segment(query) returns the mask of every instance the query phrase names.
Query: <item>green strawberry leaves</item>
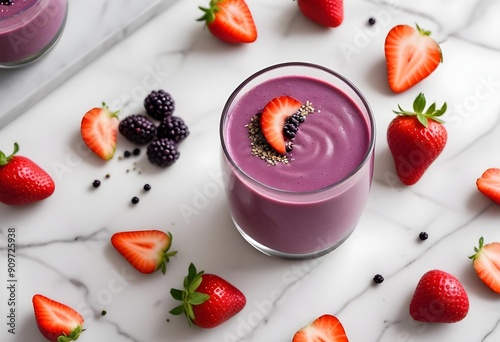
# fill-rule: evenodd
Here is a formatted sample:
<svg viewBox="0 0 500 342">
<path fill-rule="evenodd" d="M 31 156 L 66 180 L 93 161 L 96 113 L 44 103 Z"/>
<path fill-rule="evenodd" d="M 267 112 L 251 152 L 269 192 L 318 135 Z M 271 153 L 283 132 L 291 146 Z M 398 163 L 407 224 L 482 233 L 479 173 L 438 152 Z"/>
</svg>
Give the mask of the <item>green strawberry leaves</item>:
<svg viewBox="0 0 500 342">
<path fill-rule="evenodd" d="M 190 327 L 195 317 L 193 310 L 193 305 L 199 305 L 207 301 L 211 297 L 207 294 L 196 292 L 202 281 L 203 271 L 198 272 L 192 262 L 188 269 L 188 275 L 184 279 L 183 285 L 185 289 L 181 290 L 172 288 L 170 292 L 173 298 L 182 302 L 183 303 L 168 312 L 174 315 L 178 315 L 185 314 L 188 320 Z"/>
<path fill-rule="evenodd" d="M 8 164 L 11 158 L 19 151 L 19 147 L 18 143 L 14 143 L 14 150 L 12 154 L 8 156 L 6 156 L 1 150 L 0 153 L 0 166 L 4 166 Z"/>
<path fill-rule="evenodd" d="M 416 116 L 418 120 L 423 126 L 427 128 L 429 119 L 433 120 L 439 123 L 445 123 L 440 117 L 446 112 L 447 108 L 446 101 L 439 110 L 436 107 L 436 103 L 432 103 L 424 113 L 426 105 L 426 99 L 423 93 L 419 93 L 413 103 L 413 112 L 404 110 L 398 104 L 398 111 L 394 110 L 393 112 L 398 115 L 407 116 Z"/>
<path fill-rule="evenodd" d="M 69 335 L 65 335 L 67 334 L 62 335 L 57 338 L 57 342 L 65 342 L 76 341 L 79 337 L 82 332 L 85 331 L 79 324 L 75 329 L 71 331 Z"/>
</svg>

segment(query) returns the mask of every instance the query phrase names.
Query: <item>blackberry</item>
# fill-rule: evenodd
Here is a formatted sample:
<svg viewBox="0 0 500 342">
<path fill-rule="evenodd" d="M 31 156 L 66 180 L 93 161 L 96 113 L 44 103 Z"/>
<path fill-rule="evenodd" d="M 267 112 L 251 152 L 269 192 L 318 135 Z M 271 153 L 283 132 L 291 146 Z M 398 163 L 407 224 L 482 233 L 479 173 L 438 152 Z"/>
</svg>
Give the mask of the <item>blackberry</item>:
<svg viewBox="0 0 500 342">
<path fill-rule="evenodd" d="M 190 133 L 188 128 L 184 121 L 179 117 L 171 115 L 164 118 L 159 125 L 157 129 L 157 138 L 168 138 L 176 142 L 176 143 L 181 141 L 187 137 Z"/>
<path fill-rule="evenodd" d="M 159 138 L 150 143 L 147 148 L 147 154 L 148 160 L 152 163 L 161 167 L 169 166 L 176 162 L 180 155 L 180 154 L 174 141 L 170 139 L 166 138 Z"/>
<path fill-rule="evenodd" d="M 152 117 L 158 120 L 163 120 L 164 118 L 173 114 L 175 108 L 175 104 L 173 99 L 170 94 L 161 89 L 157 91 L 153 91 L 145 98 L 144 102 L 144 106 L 148 114 Z"/>
<path fill-rule="evenodd" d="M 144 115 L 137 114 L 135 115 L 130 115 L 125 118 L 120 122 L 119 127 L 119 132 L 126 138 L 130 141 L 137 144 L 145 144 L 151 142 L 154 138 L 156 134 L 156 127 L 152 121 Z"/>
<path fill-rule="evenodd" d="M 140 203 L 139 202 L 139 198 L 135 196 L 131 199 L 131 203 L 134 204 Z"/>
<path fill-rule="evenodd" d="M 144 191 L 148 191 L 151 190 L 151 185 L 149 184 L 145 184 L 143 187 Z"/>
<path fill-rule="evenodd" d="M 293 139 L 298 131 L 299 125 L 305 121 L 305 116 L 297 113 L 295 113 L 286 119 L 284 125 L 283 132 L 286 138 Z"/>
</svg>

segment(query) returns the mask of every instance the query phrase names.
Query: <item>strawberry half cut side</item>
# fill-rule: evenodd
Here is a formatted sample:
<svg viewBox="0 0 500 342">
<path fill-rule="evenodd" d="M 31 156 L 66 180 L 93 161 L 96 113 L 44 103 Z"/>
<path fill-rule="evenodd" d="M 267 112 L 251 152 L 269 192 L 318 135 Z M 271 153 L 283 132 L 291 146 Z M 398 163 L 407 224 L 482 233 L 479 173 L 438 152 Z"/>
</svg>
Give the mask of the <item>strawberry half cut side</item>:
<svg viewBox="0 0 500 342">
<path fill-rule="evenodd" d="M 273 99 L 266 104 L 260 116 L 260 126 L 262 134 L 268 143 L 274 150 L 280 154 L 286 154 L 286 145 L 283 130 L 286 119 L 299 111 L 302 105 L 302 103 L 294 98 L 289 96 L 281 96 Z"/>
<path fill-rule="evenodd" d="M 244 0 L 210 0 L 210 4 L 208 8 L 203 7 L 199 7 L 205 14 L 197 20 L 200 21 L 205 21 L 210 32 L 219 39 L 228 43 L 253 43 L 257 38 L 257 30 L 250 9 Z"/>
<path fill-rule="evenodd" d="M 100 108 L 97 107 L 90 110 L 83 116 L 81 123 L 81 134 L 84 141 L 89 148 L 99 157 L 104 160 L 108 160 L 112 158 L 116 149 L 117 135 L 119 123 L 119 119 L 117 115 L 118 111 L 112 113 L 104 102 Z"/>
<path fill-rule="evenodd" d="M 291 342 L 317 342 L 321 341 L 328 342 L 349 342 L 344 328 L 338 318 L 328 313 L 317 318 L 309 324 L 296 332 Z"/>
<path fill-rule="evenodd" d="M 479 240 L 479 246 L 474 248 L 475 254 L 469 257 L 473 262 L 474 269 L 481 280 L 484 283 L 492 290 L 497 293 L 500 293 L 500 243 L 496 242 L 484 244 L 484 239 L 482 236 Z"/>
<path fill-rule="evenodd" d="M 39 294 L 35 294 L 32 299 L 36 323 L 42 335 L 47 339 L 53 342 L 67 342 L 77 340 L 82 332 L 84 331 L 83 326 L 84 320 L 82 316 L 72 308 Z"/>
<path fill-rule="evenodd" d="M 479 191 L 494 202 L 500 205 L 500 168 L 488 168 L 481 176 L 481 177 L 476 180 L 476 185 Z"/>
<path fill-rule="evenodd" d="M 431 32 L 423 29 L 417 25 L 416 29 L 407 25 L 397 25 L 390 30 L 385 41 L 385 52 L 389 86 L 396 93 L 403 92 L 421 81 L 432 73 L 442 61 L 442 52 L 438 43 L 430 37 Z"/>
<path fill-rule="evenodd" d="M 169 252 L 172 241 L 172 234 L 157 230 L 143 230 L 141 231 L 129 231 L 119 232 L 112 235 L 111 242 L 114 248 L 136 269 L 140 272 L 146 274 L 150 274 L 160 269 L 165 275 L 170 257 L 176 255 L 176 251 Z"/>
</svg>

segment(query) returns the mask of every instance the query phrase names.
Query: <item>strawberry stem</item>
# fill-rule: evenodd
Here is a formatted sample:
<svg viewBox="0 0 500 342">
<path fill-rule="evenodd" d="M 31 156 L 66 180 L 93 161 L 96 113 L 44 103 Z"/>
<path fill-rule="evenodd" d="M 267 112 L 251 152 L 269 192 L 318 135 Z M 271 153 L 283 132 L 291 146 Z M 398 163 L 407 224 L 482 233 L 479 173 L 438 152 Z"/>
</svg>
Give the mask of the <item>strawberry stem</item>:
<svg viewBox="0 0 500 342">
<path fill-rule="evenodd" d="M 204 15 L 196 20 L 199 21 L 204 21 L 208 24 L 212 23 L 215 19 L 216 13 L 221 10 L 220 9 L 218 5 L 219 1 L 220 2 L 224 0 L 211 0 L 208 8 L 199 6 L 199 9 L 203 11 Z"/>
<path fill-rule="evenodd" d="M 469 259 L 475 260 L 475 259 L 479 257 L 479 254 L 482 249 L 484 245 L 484 238 L 482 237 L 480 237 L 479 241 L 479 245 L 478 247 L 474 247 L 475 254 L 470 256 L 469 255 Z"/>
<path fill-rule="evenodd" d="M 79 324 L 76 328 L 71 331 L 69 335 L 64 334 L 60 336 L 57 338 L 57 342 L 65 342 L 76 341 L 79 337 L 82 332 L 86 330 L 81 328 L 83 327 L 80 325 Z"/>
<path fill-rule="evenodd" d="M 196 291 L 202 281 L 203 271 L 198 272 L 192 262 L 188 269 L 188 275 L 184 279 L 183 285 L 185 289 L 181 290 L 172 288 L 170 292 L 174 299 L 182 301 L 183 303 L 168 312 L 174 315 L 179 315 L 184 313 L 188 320 L 189 326 L 192 326 L 195 317 L 193 309 L 193 305 L 199 305 L 207 301 L 211 297 L 207 294 L 201 293 Z"/>
<path fill-rule="evenodd" d="M 407 111 L 402 109 L 400 105 L 398 105 L 398 110 L 393 110 L 394 114 L 405 116 L 416 116 L 418 120 L 424 127 L 428 128 L 428 120 L 432 120 L 442 124 L 445 122 L 439 118 L 447 111 L 447 106 L 446 101 L 440 109 L 436 109 L 436 104 L 432 103 L 424 113 L 426 105 L 426 100 L 424 94 L 420 93 L 415 99 L 413 103 L 413 111 Z"/>
<path fill-rule="evenodd" d="M 15 143 L 14 144 L 14 150 L 11 155 L 7 156 L 1 151 L 0 152 L 0 166 L 4 166 L 8 164 L 12 158 L 19 150 L 19 146 L 17 142 Z"/>
</svg>

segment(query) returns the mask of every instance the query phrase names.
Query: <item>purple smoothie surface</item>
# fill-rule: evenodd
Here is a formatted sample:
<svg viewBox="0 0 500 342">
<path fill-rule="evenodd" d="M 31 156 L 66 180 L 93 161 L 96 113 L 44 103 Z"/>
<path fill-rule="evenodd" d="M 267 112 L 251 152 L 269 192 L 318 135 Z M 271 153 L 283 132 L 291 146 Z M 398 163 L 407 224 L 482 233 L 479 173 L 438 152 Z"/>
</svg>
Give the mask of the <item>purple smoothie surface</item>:
<svg viewBox="0 0 500 342">
<path fill-rule="evenodd" d="M 366 157 L 369 147 L 371 134 L 367 120 L 356 103 L 341 90 L 326 82 L 304 76 L 285 76 L 272 79 L 260 84 L 242 96 L 229 115 L 226 130 L 226 144 L 231 157 L 243 172 L 255 180 L 273 188 L 288 191 L 312 191 L 327 187 L 340 181 L 353 172 Z M 290 163 L 271 165 L 251 155 L 251 148 L 246 125 L 250 122 L 251 117 L 260 111 L 271 99 L 283 95 L 292 96 L 303 103 L 310 102 L 315 109 L 314 113 L 308 115 L 304 123 L 300 124 L 298 132 L 293 142 L 293 150 L 287 154 Z"/>
</svg>

